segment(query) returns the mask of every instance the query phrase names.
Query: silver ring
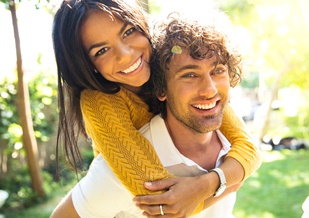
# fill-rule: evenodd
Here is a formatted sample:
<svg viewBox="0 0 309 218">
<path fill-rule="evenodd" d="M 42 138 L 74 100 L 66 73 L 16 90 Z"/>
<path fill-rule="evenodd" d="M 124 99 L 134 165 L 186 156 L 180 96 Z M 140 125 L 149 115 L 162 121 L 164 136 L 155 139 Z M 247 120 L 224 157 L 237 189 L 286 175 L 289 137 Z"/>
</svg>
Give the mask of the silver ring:
<svg viewBox="0 0 309 218">
<path fill-rule="evenodd" d="M 160 214 L 163 216 L 164 215 L 163 206 L 161 205 L 159 205 L 160 210 Z"/>
</svg>

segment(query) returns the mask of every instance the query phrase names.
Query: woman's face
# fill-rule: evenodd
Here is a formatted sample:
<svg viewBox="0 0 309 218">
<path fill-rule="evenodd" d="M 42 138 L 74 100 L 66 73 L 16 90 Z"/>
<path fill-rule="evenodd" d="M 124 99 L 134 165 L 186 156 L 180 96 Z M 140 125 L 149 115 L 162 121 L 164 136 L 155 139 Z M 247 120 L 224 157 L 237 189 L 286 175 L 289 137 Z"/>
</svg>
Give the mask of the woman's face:
<svg viewBox="0 0 309 218">
<path fill-rule="evenodd" d="M 81 27 L 81 36 L 84 48 L 86 52 L 95 66 L 97 71 L 103 75 L 108 80 L 118 83 L 124 87 L 136 93 L 142 85 L 147 82 L 150 76 L 150 72 L 149 61 L 151 53 L 151 46 L 148 39 L 139 31 L 129 23 L 125 23 L 119 19 L 99 10 L 91 10 Z"/>
</svg>

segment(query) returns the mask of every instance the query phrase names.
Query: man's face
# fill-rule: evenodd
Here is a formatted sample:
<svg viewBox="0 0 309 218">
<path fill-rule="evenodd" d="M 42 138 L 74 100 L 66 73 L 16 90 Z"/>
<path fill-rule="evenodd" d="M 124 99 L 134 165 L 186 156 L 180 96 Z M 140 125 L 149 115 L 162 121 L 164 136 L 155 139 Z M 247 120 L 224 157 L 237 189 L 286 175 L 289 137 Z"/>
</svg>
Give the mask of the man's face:
<svg viewBox="0 0 309 218">
<path fill-rule="evenodd" d="M 167 110 L 167 119 L 175 121 L 198 133 L 204 133 L 218 129 L 221 125 L 223 112 L 228 102 L 230 84 L 228 70 L 227 66 L 220 63 L 216 63 L 216 59 L 215 55 L 209 59 L 198 60 L 194 59 L 186 52 L 182 52 L 182 54 L 175 55 L 171 60 L 169 69 L 166 73 L 167 87 L 166 94 L 158 99 L 162 100 L 166 100 Z"/>
</svg>

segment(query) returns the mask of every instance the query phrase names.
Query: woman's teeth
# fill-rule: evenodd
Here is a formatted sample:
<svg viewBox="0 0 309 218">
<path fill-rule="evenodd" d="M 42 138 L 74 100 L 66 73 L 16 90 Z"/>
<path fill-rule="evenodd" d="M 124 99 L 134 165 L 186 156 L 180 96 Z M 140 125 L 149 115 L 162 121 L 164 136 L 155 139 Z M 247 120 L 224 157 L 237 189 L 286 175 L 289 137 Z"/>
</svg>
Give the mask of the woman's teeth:
<svg viewBox="0 0 309 218">
<path fill-rule="evenodd" d="M 214 108 L 216 105 L 215 101 L 214 103 L 210 104 L 203 104 L 193 105 L 194 107 L 202 110 L 205 110 Z"/>
<path fill-rule="evenodd" d="M 141 62 L 141 58 L 139 58 L 133 65 L 126 69 L 122 71 L 122 72 L 127 74 L 132 72 L 138 68 L 140 66 Z"/>
</svg>

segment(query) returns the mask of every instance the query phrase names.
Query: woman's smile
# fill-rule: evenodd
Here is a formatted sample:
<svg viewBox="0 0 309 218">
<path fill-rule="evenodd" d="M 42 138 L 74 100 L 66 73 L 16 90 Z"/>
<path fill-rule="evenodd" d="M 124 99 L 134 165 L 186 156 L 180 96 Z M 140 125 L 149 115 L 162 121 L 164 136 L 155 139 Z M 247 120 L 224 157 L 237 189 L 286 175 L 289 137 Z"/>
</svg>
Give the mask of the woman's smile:
<svg viewBox="0 0 309 218">
<path fill-rule="evenodd" d="M 134 71 L 141 65 L 142 61 L 141 56 L 135 63 L 128 68 L 122 71 L 122 72 L 127 74 L 133 72 Z"/>
</svg>

